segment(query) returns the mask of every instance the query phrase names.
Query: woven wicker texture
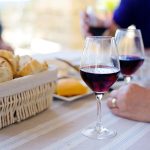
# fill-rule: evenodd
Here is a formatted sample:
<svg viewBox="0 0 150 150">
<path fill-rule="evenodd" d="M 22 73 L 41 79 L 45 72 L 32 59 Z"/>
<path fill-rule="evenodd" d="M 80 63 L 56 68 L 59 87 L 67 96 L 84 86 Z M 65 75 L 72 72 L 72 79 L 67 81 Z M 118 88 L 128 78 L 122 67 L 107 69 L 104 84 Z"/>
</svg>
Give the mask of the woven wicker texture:
<svg viewBox="0 0 150 150">
<path fill-rule="evenodd" d="M 1 128 L 28 118 L 48 108 L 49 107 L 52 100 L 53 87 L 53 83 L 48 83 L 44 84 L 29 90 L 11 96 L 3 97 L 0 98 L 0 128 Z"/>
<path fill-rule="evenodd" d="M 32 75 L 28 77 L 10 81 L 6 83 L 0 85 L 0 128 L 6 127 L 7 126 L 16 122 L 19 122 L 37 114 L 42 111 L 50 107 L 50 105 L 52 101 L 54 91 L 54 87 L 56 78 L 57 71 L 56 68 L 51 68 L 53 69 L 38 74 Z"/>
</svg>

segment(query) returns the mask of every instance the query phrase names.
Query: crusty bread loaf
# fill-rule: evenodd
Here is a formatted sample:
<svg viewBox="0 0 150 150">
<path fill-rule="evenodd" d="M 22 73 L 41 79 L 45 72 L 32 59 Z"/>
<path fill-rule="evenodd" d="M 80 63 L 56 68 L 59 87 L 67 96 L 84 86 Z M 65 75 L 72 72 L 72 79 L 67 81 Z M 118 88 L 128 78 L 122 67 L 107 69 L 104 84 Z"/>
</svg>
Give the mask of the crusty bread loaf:
<svg viewBox="0 0 150 150">
<path fill-rule="evenodd" d="M 25 65 L 31 61 L 32 59 L 33 58 L 28 55 L 23 55 L 25 56 L 19 56 L 18 69 L 18 71 L 22 70 L 25 66 Z"/>
<path fill-rule="evenodd" d="M 13 72 L 11 66 L 7 61 L 7 60 L 1 57 L 0 58 L 0 83 L 6 81 L 13 79 Z"/>
<path fill-rule="evenodd" d="M 59 95 L 64 96 L 72 96 L 79 95 L 87 93 L 87 87 L 81 83 L 79 79 L 73 78 L 62 78 L 64 79 L 59 79 L 57 83 L 56 89 L 56 93 Z"/>
<path fill-rule="evenodd" d="M 20 77 L 33 74 L 40 72 L 41 72 L 48 69 L 48 66 L 46 62 L 42 63 L 36 60 L 31 58 L 31 57 L 27 55 L 23 56 L 17 56 L 10 52 L 6 50 L 0 50 L 0 82 L 2 82 L 13 79 L 13 78 Z"/>
<path fill-rule="evenodd" d="M 40 72 L 41 72 L 47 69 L 45 64 L 43 64 L 38 61 L 34 59 L 31 59 L 30 61 L 25 64 L 24 63 L 22 67 L 21 65 L 21 67 L 17 74 L 19 75 L 17 76 L 24 76 L 34 74 Z"/>
<path fill-rule="evenodd" d="M 13 75 L 15 75 L 17 71 L 17 62 L 15 58 L 14 57 L 13 53 L 9 51 L 5 50 L 0 50 L 0 57 L 1 57 L 7 60 L 8 62 L 11 66 L 13 73 Z"/>
</svg>

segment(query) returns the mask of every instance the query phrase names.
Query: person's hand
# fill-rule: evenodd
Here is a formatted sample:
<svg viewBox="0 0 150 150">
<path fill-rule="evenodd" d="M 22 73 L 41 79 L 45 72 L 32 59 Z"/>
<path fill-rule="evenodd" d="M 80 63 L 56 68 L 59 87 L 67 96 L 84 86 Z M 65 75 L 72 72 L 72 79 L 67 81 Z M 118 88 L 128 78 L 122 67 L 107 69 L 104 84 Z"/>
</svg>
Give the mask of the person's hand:
<svg viewBox="0 0 150 150">
<path fill-rule="evenodd" d="M 91 33 L 89 32 L 90 24 L 90 20 L 89 15 L 85 12 L 81 12 L 80 19 L 81 28 L 81 32 L 84 37 L 91 36 Z"/>
<path fill-rule="evenodd" d="M 116 90 L 113 91 L 108 99 L 107 104 L 111 111 L 116 115 L 129 119 L 146 122 L 150 122 L 150 89 L 145 88 L 140 86 L 136 84 L 128 84 L 130 85 L 122 86 L 120 89 Z M 113 102 L 112 100 L 113 98 Z"/>
<path fill-rule="evenodd" d="M 82 35 L 85 37 L 93 35 L 92 34 L 90 31 L 90 28 L 91 26 L 96 27 L 105 27 L 105 21 L 100 19 L 100 18 L 97 17 L 93 14 L 91 14 L 91 15 L 84 11 L 85 12 L 81 12 L 80 23 L 81 21 L 80 25 L 81 23 L 81 29 Z"/>
</svg>

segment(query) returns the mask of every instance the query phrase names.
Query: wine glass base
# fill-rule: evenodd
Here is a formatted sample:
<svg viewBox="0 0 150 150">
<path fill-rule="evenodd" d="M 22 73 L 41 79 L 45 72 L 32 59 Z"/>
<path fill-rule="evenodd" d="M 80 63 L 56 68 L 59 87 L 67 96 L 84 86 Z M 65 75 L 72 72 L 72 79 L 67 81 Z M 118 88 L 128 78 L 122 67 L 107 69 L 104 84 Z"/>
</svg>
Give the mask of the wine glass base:
<svg viewBox="0 0 150 150">
<path fill-rule="evenodd" d="M 111 138 L 115 136 L 116 136 L 117 132 L 110 130 L 106 129 L 108 128 L 104 128 L 102 127 L 100 131 L 97 131 L 95 128 L 95 127 L 91 128 L 88 128 L 81 131 L 83 132 L 81 132 L 83 135 L 93 139 L 104 139 Z"/>
</svg>

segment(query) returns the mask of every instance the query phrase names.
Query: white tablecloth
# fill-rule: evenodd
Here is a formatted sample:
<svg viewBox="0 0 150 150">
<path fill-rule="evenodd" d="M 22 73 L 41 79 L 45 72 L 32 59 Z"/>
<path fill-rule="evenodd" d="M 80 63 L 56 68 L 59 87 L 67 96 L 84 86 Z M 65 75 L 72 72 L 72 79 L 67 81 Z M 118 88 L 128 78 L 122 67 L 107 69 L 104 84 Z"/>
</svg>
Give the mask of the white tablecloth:
<svg viewBox="0 0 150 150">
<path fill-rule="evenodd" d="M 150 125 L 147 123 L 142 123 L 128 120 L 117 117 L 111 114 L 109 110 L 106 105 L 104 101 L 102 105 L 103 111 L 103 124 L 107 127 L 117 131 L 117 137 L 106 140 L 97 140 L 89 139 L 81 134 L 81 130 L 86 127 L 90 125 L 94 125 L 96 120 L 96 107 L 95 96 L 93 95 L 71 102 L 66 102 L 57 100 L 53 101 L 52 107 L 36 116 L 24 121 L 20 123 L 11 125 L 5 128 L 0 131 L 0 150 L 16 149 L 19 150 L 80 150 L 127 150 L 125 149 L 134 150 L 150 150 L 150 141 L 149 143 L 150 135 Z"/>
<path fill-rule="evenodd" d="M 0 130 L 0 150 L 7 150 L 11 149 L 22 150 L 80 150 L 143 150 L 150 150 L 150 127 L 149 123 L 145 123 L 137 122 L 117 117 L 113 115 L 107 107 L 105 101 L 102 103 L 103 113 L 103 124 L 107 127 L 117 131 L 117 136 L 113 138 L 105 140 L 96 140 L 90 139 L 86 137 L 81 134 L 81 130 L 86 127 L 90 125 L 94 125 L 96 120 L 96 103 L 95 96 L 93 95 L 71 102 L 67 102 L 59 100 L 54 100 L 52 106 L 47 110 L 29 119 L 19 123 L 11 125 L 7 127 Z M 64 58 L 71 58 L 65 55 L 69 53 L 64 53 Z M 79 58 L 79 54 L 73 56 L 76 56 Z M 60 56 L 57 53 L 56 56 Z M 48 57 L 46 54 L 46 60 Z M 73 55 L 71 53 L 69 55 Z"/>
</svg>

